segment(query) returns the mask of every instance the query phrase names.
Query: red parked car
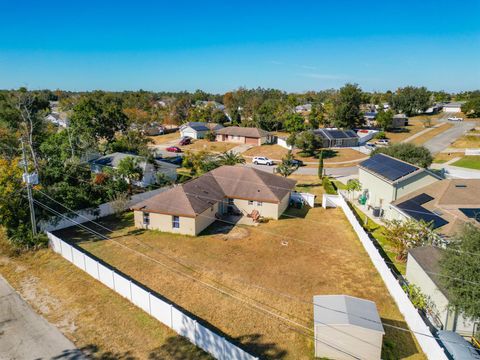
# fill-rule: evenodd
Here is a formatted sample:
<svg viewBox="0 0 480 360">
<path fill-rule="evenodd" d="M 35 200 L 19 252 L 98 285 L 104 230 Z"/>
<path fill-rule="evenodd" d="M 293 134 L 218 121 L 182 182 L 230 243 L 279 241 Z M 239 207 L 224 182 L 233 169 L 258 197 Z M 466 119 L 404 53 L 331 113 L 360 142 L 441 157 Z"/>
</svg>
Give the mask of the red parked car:
<svg viewBox="0 0 480 360">
<path fill-rule="evenodd" d="M 183 151 L 178 147 L 176 146 L 171 146 L 173 147 L 168 147 L 165 149 L 169 152 L 179 153 Z"/>
<path fill-rule="evenodd" d="M 184 137 L 186 138 L 181 139 L 179 143 L 180 146 L 183 146 L 191 144 L 191 139 L 188 137 Z"/>
</svg>

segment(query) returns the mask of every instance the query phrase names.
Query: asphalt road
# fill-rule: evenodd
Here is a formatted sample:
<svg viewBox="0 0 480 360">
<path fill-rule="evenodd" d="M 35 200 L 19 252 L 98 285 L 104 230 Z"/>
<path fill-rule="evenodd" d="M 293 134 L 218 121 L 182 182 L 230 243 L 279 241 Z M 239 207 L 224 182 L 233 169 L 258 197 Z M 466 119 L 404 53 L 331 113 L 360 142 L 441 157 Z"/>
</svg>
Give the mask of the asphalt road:
<svg viewBox="0 0 480 360">
<path fill-rule="evenodd" d="M 337 177 L 347 176 L 354 175 L 358 174 L 358 167 L 354 166 L 350 167 L 328 168 L 325 168 L 325 174 L 330 176 Z M 319 170 L 315 167 L 299 167 L 295 173 L 301 175 L 317 175 Z M 264 171 L 268 172 L 273 173 L 276 166 L 255 165 L 251 164 L 245 164 L 248 166 Z"/>
<path fill-rule="evenodd" d="M 50 324 L 43 318 L 33 311 L 30 307 L 0 275 L 0 359 L 5 360 L 11 360 L 70 359 L 84 359 L 83 355 L 74 346 L 57 328 Z"/>
<path fill-rule="evenodd" d="M 438 153 L 450 146 L 450 144 L 463 135 L 469 130 L 475 127 L 475 124 L 471 122 L 457 122 L 453 127 L 449 129 L 429 140 L 423 144 L 433 154 Z"/>
</svg>

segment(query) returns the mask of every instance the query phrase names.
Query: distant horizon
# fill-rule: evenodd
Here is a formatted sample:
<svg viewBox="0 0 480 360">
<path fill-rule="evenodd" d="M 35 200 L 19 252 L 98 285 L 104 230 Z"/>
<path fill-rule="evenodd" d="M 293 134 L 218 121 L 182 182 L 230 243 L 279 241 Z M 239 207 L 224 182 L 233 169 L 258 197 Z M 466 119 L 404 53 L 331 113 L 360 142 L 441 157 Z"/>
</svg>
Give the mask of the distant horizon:
<svg viewBox="0 0 480 360">
<path fill-rule="evenodd" d="M 480 88 L 480 23 L 480 0 L 464 0 L 457 2 L 454 10 L 447 0 L 405 1 L 401 3 L 380 2 L 376 0 L 360 3 L 350 0 L 330 3 L 301 0 L 295 3 L 279 0 L 272 4 L 247 0 L 237 3 L 208 0 L 202 3 L 186 0 L 180 3 L 144 1 L 135 2 L 106 0 L 99 2 L 87 0 L 77 4 L 52 0 L 46 5 L 28 0 L 21 3 L 5 2 L 0 5 L 0 88 L 10 89 L 24 86 L 33 90 L 48 89 L 80 92 L 97 90 L 110 91 L 135 91 L 140 89 L 156 92 L 203 91 L 219 94 L 239 88 L 269 88 L 298 93 L 338 88 L 347 83 L 357 83 L 367 92 L 393 90 L 407 86 L 426 86 L 429 90 L 456 93 Z M 462 15 L 456 19 L 450 15 L 455 10 Z"/>
</svg>

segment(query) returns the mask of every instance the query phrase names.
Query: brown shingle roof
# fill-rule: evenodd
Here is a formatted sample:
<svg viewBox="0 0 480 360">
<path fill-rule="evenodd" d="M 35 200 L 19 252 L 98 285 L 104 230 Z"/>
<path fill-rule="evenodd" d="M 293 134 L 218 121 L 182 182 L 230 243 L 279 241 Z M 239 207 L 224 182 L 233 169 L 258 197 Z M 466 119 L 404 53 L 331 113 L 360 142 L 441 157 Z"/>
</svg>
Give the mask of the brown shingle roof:
<svg viewBox="0 0 480 360">
<path fill-rule="evenodd" d="M 224 128 L 223 128 L 216 131 L 217 134 L 226 135 L 239 136 L 255 138 L 259 138 L 268 136 L 270 134 L 266 131 L 261 129 L 250 127 L 243 127 L 232 126 Z"/>
<path fill-rule="evenodd" d="M 296 181 L 255 169 L 241 166 L 222 166 L 195 179 L 156 195 L 135 205 L 132 209 L 136 210 L 189 217 L 194 217 L 225 198 L 232 198 L 273 203 L 278 203 L 294 188 Z"/>
<path fill-rule="evenodd" d="M 475 225 L 479 225 L 478 221 L 468 218 L 460 209 L 476 209 L 480 208 L 480 179 L 444 179 L 419 189 L 392 202 L 392 205 L 398 205 L 421 194 L 426 194 L 434 198 L 421 206 L 430 211 L 434 211 L 449 223 L 437 229 L 439 232 L 445 235 L 450 236 L 456 233 L 465 222 L 470 222 Z"/>
</svg>

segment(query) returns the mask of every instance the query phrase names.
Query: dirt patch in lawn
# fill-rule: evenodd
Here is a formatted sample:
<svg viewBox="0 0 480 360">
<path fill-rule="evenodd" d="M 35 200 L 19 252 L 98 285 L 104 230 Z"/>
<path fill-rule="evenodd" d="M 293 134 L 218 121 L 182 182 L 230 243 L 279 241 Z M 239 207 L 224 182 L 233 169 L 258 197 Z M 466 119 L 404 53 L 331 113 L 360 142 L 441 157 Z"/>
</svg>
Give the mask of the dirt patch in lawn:
<svg viewBox="0 0 480 360">
<path fill-rule="evenodd" d="M 224 225 L 215 222 L 203 235 L 195 237 L 152 231 L 136 231 L 136 236 L 129 235 L 134 231 L 132 214 L 124 214 L 124 220 L 130 222 L 130 226 L 115 229 L 119 221 L 114 218 L 104 218 L 103 223 L 114 231 L 108 234 L 112 240 L 99 240 L 79 229 L 66 229 L 57 233 L 61 238 L 70 240 L 201 318 L 233 340 L 238 342 L 248 351 L 263 358 L 280 359 L 313 359 L 313 313 L 312 296 L 323 294 L 347 294 L 375 301 L 384 324 L 406 327 L 404 320 L 343 213 L 340 209 L 324 209 L 316 207 L 298 212 L 289 209 L 281 220 L 273 221 L 254 227 L 237 227 L 248 229 L 248 234 L 234 241 L 225 241 L 210 228 Z M 412 335 L 386 326 L 385 343 L 389 344 L 393 358 L 424 359 Z M 281 321 L 270 313 L 286 318 L 295 323 Z M 269 315 L 257 308 L 268 309 Z M 211 286 L 221 289 L 224 293 L 214 290 Z"/>
<path fill-rule="evenodd" d="M 58 255 L 47 249 L 36 251 L 6 260 L 5 256 L 0 263 L 0 272 L 6 279 L 29 303 L 33 308 L 50 322 L 55 325 L 80 349 L 91 359 L 172 359 L 211 359 L 211 357 L 157 321 L 135 306 Z"/>
</svg>

